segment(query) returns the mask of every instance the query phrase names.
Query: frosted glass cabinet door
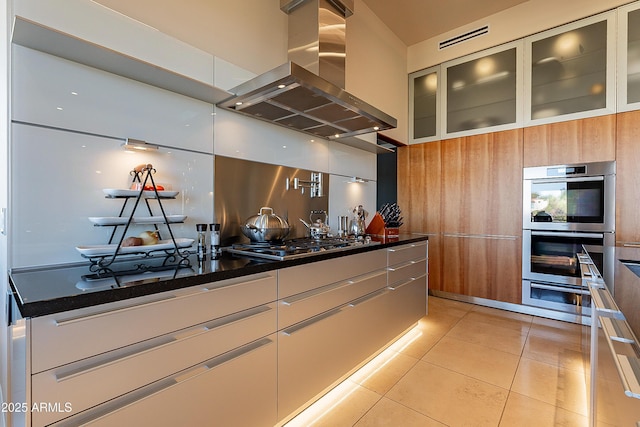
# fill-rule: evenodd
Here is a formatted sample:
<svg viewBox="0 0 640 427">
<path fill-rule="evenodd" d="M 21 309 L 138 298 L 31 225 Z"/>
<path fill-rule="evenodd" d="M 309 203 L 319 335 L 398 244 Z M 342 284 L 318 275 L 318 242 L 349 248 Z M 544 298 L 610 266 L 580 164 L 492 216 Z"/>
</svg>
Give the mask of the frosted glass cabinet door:
<svg viewBox="0 0 640 427">
<path fill-rule="evenodd" d="M 586 117 L 595 113 L 613 112 L 614 77 L 615 39 L 614 35 L 615 27 L 615 14 L 609 13 L 584 20 L 528 38 L 526 44 L 527 54 L 527 89 L 530 93 L 526 110 L 531 122 L 564 115 L 563 119 Z M 566 116 L 575 113 L 574 117 Z"/>
<path fill-rule="evenodd" d="M 438 82 L 439 66 L 410 74 L 409 79 L 411 121 L 410 122 L 410 133 L 412 141 L 416 143 L 434 140 L 439 136 L 439 125 L 438 121 L 439 113 L 439 86 Z"/>
<path fill-rule="evenodd" d="M 630 5 L 622 7 L 618 9 L 618 43 L 619 47 L 618 70 L 618 111 L 627 111 L 640 109 L 640 6 L 637 2 Z"/>
<path fill-rule="evenodd" d="M 502 130 L 515 125 L 520 119 L 521 103 L 520 92 L 518 83 L 521 72 L 521 45 L 518 41 L 508 45 L 493 49 L 443 64 L 443 74 L 444 80 L 441 84 L 446 91 L 446 110 L 445 128 L 446 134 L 482 129 L 486 132 L 486 128 L 499 127 L 494 130 Z"/>
<path fill-rule="evenodd" d="M 628 13 L 627 30 L 628 43 L 627 50 L 627 74 L 626 78 L 627 84 L 627 103 L 633 103 L 640 102 L 640 9 Z"/>
</svg>

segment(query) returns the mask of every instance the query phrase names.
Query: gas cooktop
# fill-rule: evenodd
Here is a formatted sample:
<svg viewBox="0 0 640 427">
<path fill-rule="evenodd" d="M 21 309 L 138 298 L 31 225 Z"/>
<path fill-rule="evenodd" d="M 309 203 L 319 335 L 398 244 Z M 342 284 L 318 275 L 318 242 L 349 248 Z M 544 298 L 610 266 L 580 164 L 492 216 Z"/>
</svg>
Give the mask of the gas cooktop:
<svg viewBox="0 0 640 427">
<path fill-rule="evenodd" d="M 325 238 L 321 239 L 301 238 L 277 243 L 257 243 L 237 244 L 225 249 L 227 252 L 244 256 L 273 260 L 286 260 L 315 255 L 321 252 L 333 252 L 345 250 L 355 247 L 368 245 L 375 245 L 381 243 L 367 238 L 360 240 L 353 238 Z"/>
</svg>

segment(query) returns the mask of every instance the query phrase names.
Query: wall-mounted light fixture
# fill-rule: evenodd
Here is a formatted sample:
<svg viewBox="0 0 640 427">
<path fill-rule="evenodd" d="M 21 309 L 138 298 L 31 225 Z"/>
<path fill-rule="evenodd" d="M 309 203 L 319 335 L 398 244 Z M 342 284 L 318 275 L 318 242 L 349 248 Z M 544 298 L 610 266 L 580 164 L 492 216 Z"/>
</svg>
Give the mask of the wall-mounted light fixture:
<svg viewBox="0 0 640 427">
<path fill-rule="evenodd" d="M 133 139 L 128 137 L 122 145 L 126 150 L 144 151 L 153 150 L 158 150 L 159 147 L 156 145 L 145 142 L 147 141 Z"/>
<path fill-rule="evenodd" d="M 351 183 L 367 183 L 369 180 L 359 177 L 354 177 L 356 176 L 352 177 L 346 182 Z"/>
</svg>

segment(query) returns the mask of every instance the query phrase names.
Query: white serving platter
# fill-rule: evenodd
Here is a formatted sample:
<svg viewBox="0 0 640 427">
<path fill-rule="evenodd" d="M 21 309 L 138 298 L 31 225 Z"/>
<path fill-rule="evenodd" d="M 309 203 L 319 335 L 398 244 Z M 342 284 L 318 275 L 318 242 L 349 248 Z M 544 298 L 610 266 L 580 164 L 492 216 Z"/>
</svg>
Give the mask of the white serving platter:
<svg viewBox="0 0 640 427">
<path fill-rule="evenodd" d="M 103 226 L 110 225 L 124 225 L 128 222 L 128 217 L 89 217 L 89 220 L 94 224 Z M 164 216 L 149 216 L 147 217 L 133 217 L 131 223 L 134 224 L 151 224 L 164 223 Z M 187 215 L 167 215 L 167 219 L 169 223 L 181 223 L 186 219 Z"/>
<path fill-rule="evenodd" d="M 114 197 L 137 197 L 139 193 L 139 190 L 117 189 L 103 189 L 103 191 L 107 196 Z M 177 191 L 158 191 L 158 194 L 160 197 L 169 198 L 175 197 L 180 193 Z M 149 198 L 155 198 L 155 191 L 143 191 L 143 196 Z"/>
<path fill-rule="evenodd" d="M 174 248 L 174 244 L 172 240 L 160 240 L 157 244 L 151 245 L 134 246 L 126 247 L 121 247 L 118 253 L 121 254 L 125 254 L 146 253 L 154 251 L 172 249 Z M 77 246 L 76 249 L 83 255 L 87 257 L 95 257 L 113 255 L 118 245 L 116 244 L 111 244 L 107 245 L 93 245 Z M 185 238 L 176 238 L 175 240 L 178 248 L 185 248 L 190 247 L 193 243 L 195 239 Z"/>
</svg>

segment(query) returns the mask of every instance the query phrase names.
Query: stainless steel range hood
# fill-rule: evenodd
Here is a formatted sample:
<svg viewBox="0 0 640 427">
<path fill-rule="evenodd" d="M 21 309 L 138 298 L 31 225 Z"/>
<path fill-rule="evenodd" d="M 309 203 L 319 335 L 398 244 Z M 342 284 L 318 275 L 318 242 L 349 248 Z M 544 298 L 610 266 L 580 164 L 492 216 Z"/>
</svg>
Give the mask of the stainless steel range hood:
<svg viewBox="0 0 640 427">
<path fill-rule="evenodd" d="M 217 104 L 220 107 L 316 136 L 333 140 L 397 127 L 397 120 L 342 89 L 344 80 L 346 18 L 353 12 L 353 0 L 281 0 L 281 9 L 289 14 L 289 62 L 229 90 L 235 95 Z"/>
</svg>

